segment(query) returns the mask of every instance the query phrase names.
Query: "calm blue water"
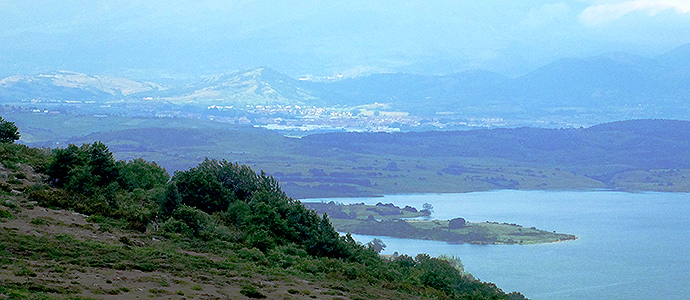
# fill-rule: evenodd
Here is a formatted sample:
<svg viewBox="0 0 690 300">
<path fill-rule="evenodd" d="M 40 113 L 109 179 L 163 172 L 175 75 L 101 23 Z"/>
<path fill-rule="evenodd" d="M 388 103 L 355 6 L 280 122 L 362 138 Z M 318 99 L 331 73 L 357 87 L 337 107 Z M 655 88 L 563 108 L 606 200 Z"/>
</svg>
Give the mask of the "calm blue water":
<svg viewBox="0 0 690 300">
<path fill-rule="evenodd" d="M 332 201 L 346 203 L 393 203 L 398 206 L 410 205 L 420 209 L 425 202 L 434 205 L 433 219 L 444 219 L 462 217 L 471 222 L 493 221 L 515 223 L 525 226 L 578 235 L 577 241 L 538 245 L 452 245 L 441 242 L 379 237 L 387 246 L 383 253 L 391 254 L 395 251 L 413 256 L 419 253 L 428 253 L 433 256 L 442 254 L 460 256 L 468 271 L 481 280 L 493 282 L 505 291 L 519 291 L 534 300 L 547 299 L 690 299 L 690 194 L 664 193 L 579 192 L 517 191 L 495 191 L 461 194 L 394 195 L 381 198 L 308 199 L 309 202 Z M 355 239 L 365 244 L 376 236 L 354 235 Z"/>
</svg>

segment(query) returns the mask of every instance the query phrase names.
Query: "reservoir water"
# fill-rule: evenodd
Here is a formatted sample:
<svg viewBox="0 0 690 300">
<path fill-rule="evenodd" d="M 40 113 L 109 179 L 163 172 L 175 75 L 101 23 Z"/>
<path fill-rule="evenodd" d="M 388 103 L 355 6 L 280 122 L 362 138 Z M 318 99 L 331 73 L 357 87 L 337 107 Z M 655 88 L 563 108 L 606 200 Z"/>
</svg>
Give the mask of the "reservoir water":
<svg viewBox="0 0 690 300">
<path fill-rule="evenodd" d="M 461 257 L 467 271 L 483 281 L 493 282 L 506 292 L 518 291 L 533 300 L 550 299 L 690 299 L 690 194 L 674 193 L 631 193 L 600 191 L 590 192 L 514 191 L 513 190 L 458 194 L 395 195 L 378 198 L 309 199 L 304 202 L 337 201 L 345 204 L 363 202 L 367 204 L 390 203 L 400 206 L 408 205 L 421 209 L 425 202 L 434 206 L 432 219 L 445 219 L 462 217 L 471 222 L 495 221 L 520 224 L 524 226 L 578 235 L 578 240 L 559 243 L 534 245 L 453 245 L 442 242 L 373 236 L 353 235 L 357 241 L 365 243 L 376 237 L 384 241 L 387 246 L 383 254 L 397 253 L 414 256 L 419 253 L 427 253 L 433 256 L 444 254 Z"/>
</svg>

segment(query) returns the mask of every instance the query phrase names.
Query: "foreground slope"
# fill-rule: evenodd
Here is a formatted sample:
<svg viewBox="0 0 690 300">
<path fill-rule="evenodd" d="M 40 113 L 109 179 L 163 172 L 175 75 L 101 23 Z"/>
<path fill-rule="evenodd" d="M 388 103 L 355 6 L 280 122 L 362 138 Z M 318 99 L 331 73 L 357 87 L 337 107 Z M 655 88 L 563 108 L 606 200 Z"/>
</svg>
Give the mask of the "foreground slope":
<svg viewBox="0 0 690 300">
<path fill-rule="evenodd" d="M 248 167 L 223 161 L 208 160 L 186 171 L 176 172 L 171 179 L 158 164 L 140 159 L 117 162 L 104 144 L 96 142 L 52 151 L 11 144 L 0 144 L 1 163 L 8 176 L 1 178 L 0 221 L 0 294 L 12 298 L 56 298 L 73 299 L 96 298 L 183 298 L 220 299 L 224 298 L 355 299 L 524 299 L 519 293 L 506 294 L 493 284 L 481 282 L 454 268 L 448 261 L 421 254 L 414 258 L 404 255 L 392 260 L 381 259 L 372 247 L 358 244 L 349 236 L 339 236 L 326 216 L 320 217 L 283 193 L 275 180 L 262 172 L 258 174 Z"/>
</svg>

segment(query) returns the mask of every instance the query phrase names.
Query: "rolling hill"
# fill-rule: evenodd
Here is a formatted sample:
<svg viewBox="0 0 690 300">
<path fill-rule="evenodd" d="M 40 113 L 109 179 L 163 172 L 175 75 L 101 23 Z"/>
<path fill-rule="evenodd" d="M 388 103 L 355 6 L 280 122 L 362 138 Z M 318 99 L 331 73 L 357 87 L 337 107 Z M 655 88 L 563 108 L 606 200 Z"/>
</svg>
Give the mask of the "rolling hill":
<svg viewBox="0 0 690 300">
<path fill-rule="evenodd" d="M 33 76 L 13 76 L 0 80 L 0 100 L 4 102 L 11 102 L 19 100 L 53 100 L 96 101 L 100 102 L 108 100 L 119 99 L 138 93 L 165 90 L 163 86 L 148 82 L 139 82 L 124 78 L 110 76 L 90 75 L 65 71 Z"/>
<path fill-rule="evenodd" d="M 586 128 L 568 129 L 552 129 L 531 127 L 484 129 L 465 131 L 439 131 L 396 133 L 358 133 L 338 132 L 308 135 L 301 138 L 289 138 L 270 130 L 245 126 L 223 127 L 211 121 L 182 122 L 163 119 L 136 124 L 128 122 L 116 129 L 67 138 L 38 142 L 31 145 L 54 147 L 71 143 L 79 145 L 99 140 L 107 143 L 118 159 L 134 159 L 140 157 L 155 161 L 171 172 L 188 168 L 201 162 L 206 157 L 240 162 L 273 175 L 290 195 L 297 198 L 316 197 L 368 196 L 384 194 L 437 192 L 463 192 L 499 189 L 550 190 L 609 189 L 614 190 L 688 192 L 690 187 L 690 121 L 644 119 L 606 123 Z"/>
</svg>

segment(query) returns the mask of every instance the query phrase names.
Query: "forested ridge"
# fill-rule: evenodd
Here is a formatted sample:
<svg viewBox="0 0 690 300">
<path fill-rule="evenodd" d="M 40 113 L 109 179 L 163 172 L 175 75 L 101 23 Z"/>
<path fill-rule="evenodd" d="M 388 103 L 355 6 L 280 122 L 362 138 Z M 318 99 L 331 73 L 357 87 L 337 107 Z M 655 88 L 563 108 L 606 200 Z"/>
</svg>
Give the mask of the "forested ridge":
<svg viewBox="0 0 690 300">
<path fill-rule="evenodd" d="M 282 191 L 295 198 L 370 196 L 401 193 L 452 193 L 504 189 L 537 190 L 583 190 L 602 189 L 632 191 L 690 192 L 690 145 L 688 121 L 649 119 L 606 123 L 586 128 L 501 128 L 464 131 L 443 131 L 379 133 L 334 132 L 308 135 L 301 138 L 287 137 L 270 130 L 245 126 L 221 126 L 210 121 L 190 123 L 164 119 L 137 120 L 141 125 L 129 126 L 131 119 L 123 118 L 104 124 L 96 119 L 87 122 L 103 130 L 77 137 L 30 144 L 36 147 L 90 143 L 103 140 L 118 159 L 128 160 L 145 157 L 170 170 L 186 170 L 199 164 L 207 157 L 236 161 L 267 172 L 281 182 Z M 54 132 L 65 129 L 45 123 Z"/>
<path fill-rule="evenodd" d="M 423 298 L 446 299 L 523 299 L 520 293 L 506 294 L 493 284 L 481 282 L 453 266 L 449 261 L 422 254 L 415 257 L 404 255 L 391 259 L 381 258 L 371 245 L 360 245 L 350 235 L 340 236 L 333 228 L 326 214 L 321 217 L 284 193 L 274 178 L 245 166 L 223 160 L 207 159 L 197 166 L 184 171 L 176 171 L 171 178 L 165 169 L 155 163 L 141 159 L 117 161 L 104 143 L 98 141 L 80 146 L 72 145 L 59 149 L 33 148 L 8 142 L 0 143 L 0 160 L 11 175 L 2 180 L 1 224 L 24 221 L 30 230 L 18 232 L 5 225 L 1 231 L 0 258 L 5 270 L 13 276 L 0 276 L 0 294 L 31 298 L 50 297 L 80 299 L 81 295 L 117 294 L 125 297 L 134 291 L 125 285 L 119 286 L 112 282 L 102 284 L 113 288 L 106 290 L 82 285 L 78 276 L 70 281 L 58 276 L 52 281 L 33 280 L 37 273 L 48 272 L 58 266 L 65 278 L 86 268 L 121 270 L 136 270 L 180 278 L 207 278 L 212 275 L 218 289 L 239 284 L 232 279 L 240 275 L 242 288 L 239 293 L 248 297 L 260 298 L 277 293 L 278 288 L 268 288 L 256 278 L 272 278 L 277 282 L 289 282 L 291 278 L 302 278 L 329 287 L 327 297 L 335 299 L 387 298 L 406 299 Z M 78 226 L 80 230 L 93 230 L 93 236 L 106 232 L 120 236 L 116 241 L 100 241 L 71 237 L 67 232 L 50 235 L 44 226 L 72 228 L 49 217 L 31 218 L 31 214 L 42 208 L 74 211 L 87 217 L 89 224 Z M 311 292 L 288 289 L 285 298 L 306 297 Z M 148 290 L 155 296 L 166 295 L 170 282 L 160 288 Z M 198 253 L 202 258 L 211 255 L 216 259 L 191 258 L 183 253 Z"/>
<path fill-rule="evenodd" d="M 690 168 L 690 122 L 670 120 L 633 120 L 601 124 L 587 128 L 557 129 L 535 128 L 526 127 L 520 128 L 483 129 L 467 131 L 444 131 L 393 133 L 331 133 L 310 135 L 302 138 L 302 148 L 318 153 L 320 149 L 338 149 L 354 153 L 364 153 L 407 156 L 464 157 L 492 157 L 539 164 L 579 165 L 620 164 L 636 168 Z"/>
</svg>

